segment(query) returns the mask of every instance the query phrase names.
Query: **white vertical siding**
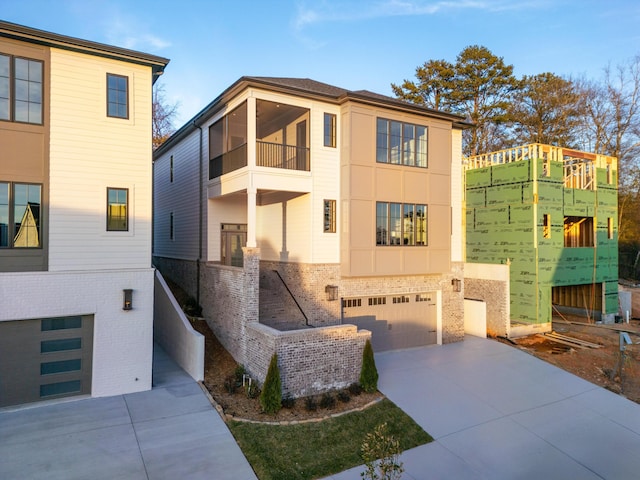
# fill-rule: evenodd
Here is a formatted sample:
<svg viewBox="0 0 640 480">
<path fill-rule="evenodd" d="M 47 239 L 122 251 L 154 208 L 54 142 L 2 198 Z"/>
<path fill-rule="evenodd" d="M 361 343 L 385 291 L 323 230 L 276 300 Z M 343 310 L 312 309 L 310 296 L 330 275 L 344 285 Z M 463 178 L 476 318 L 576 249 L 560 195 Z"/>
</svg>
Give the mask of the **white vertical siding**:
<svg viewBox="0 0 640 480">
<path fill-rule="evenodd" d="M 49 271 L 136 268 L 150 267 L 151 245 L 151 68 L 63 50 L 51 49 L 50 111 L 50 192 Z M 107 187 L 129 188 L 129 230 L 125 232 L 106 232 L 106 193 Z M 129 119 L 108 118 L 106 114 L 106 73 L 128 76 L 129 82 Z"/>
</svg>

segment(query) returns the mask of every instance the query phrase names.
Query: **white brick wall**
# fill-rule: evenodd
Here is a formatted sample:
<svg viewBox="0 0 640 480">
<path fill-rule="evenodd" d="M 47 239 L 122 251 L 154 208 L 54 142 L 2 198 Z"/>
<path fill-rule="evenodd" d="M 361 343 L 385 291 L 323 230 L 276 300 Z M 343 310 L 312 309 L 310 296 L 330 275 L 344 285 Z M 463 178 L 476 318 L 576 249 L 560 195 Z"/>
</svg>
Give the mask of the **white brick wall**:
<svg viewBox="0 0 640 480">
<path fill-rule="evenodd" d="M 4 306 L 0 311 L 0 321 L 5 321 L 77 315 L 94 315 L 93 363 L 92 370 L 92 396 L 98 397 L 149 390 L 151 386 L 153 335 L 153 269 L 112 270 L 114 271 L 11 273 L 0 274 L 0 297 Z M 133 310 L 123 312 L 123 289 L 133 289 Z"/>
</svg>

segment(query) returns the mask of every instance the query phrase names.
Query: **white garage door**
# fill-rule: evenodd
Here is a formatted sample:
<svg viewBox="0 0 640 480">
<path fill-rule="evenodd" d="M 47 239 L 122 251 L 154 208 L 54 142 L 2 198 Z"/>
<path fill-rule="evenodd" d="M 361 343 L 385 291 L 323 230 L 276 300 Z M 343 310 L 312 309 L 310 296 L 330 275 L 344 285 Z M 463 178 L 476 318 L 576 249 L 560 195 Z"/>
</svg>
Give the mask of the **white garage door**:
<svg viewBox="0 0 640 480">
<path fill-rule="evenodd" d="M 385 296 L 344 298 L 342 306 L 344 323 L 350 323 L 372 332 L 372 346 L 375 352 L 434 344 L 437 342 L 437 319 L 436 296 L 435 292 Z"/>
<path fill-rule="evenodd" d="M 91 393 L 92 350 L 93 342 L 93 316 L 71 316 L 40 319 L 0 322 L 0 407 L 27 403 L 50 399 Z"/>
</svg>

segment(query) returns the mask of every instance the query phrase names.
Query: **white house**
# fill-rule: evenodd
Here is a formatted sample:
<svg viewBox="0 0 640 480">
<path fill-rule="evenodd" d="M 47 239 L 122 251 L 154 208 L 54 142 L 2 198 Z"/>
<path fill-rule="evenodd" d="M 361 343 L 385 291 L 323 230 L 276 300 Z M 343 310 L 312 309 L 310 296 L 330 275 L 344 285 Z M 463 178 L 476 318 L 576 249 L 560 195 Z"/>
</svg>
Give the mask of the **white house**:
<svg viewBox="0 0 640 480">
<path fill-rule="evenodd" d="M 105 396 L 151 389 L 153 300 L 153 270 L 151 264 L 152 170 L 151 124 L 152 120 L 152 85 L 169 61 L 165 58 L 38 30 L 0 20 L 0 304 L 0 407 L 77 395 Z"/>
</svg>

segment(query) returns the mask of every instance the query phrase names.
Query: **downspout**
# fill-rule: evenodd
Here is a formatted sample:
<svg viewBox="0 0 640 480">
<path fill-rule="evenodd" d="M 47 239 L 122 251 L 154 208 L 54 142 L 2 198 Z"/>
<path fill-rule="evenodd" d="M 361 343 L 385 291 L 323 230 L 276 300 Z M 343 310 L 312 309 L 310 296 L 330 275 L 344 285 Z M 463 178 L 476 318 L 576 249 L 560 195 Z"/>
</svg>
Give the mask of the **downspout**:
<svg viewBox="0 0 640 480">
<path fill-rule="evenodd" d="M 200 132 L 199 137 L 199 200 L 198 249 L 198 257 L 196 263 L 197 278 L 196 279 L 196 302 L 199 307 L 200 304 L 200 272 L 202 256 L 203 243 L 202 239 L 203 229 L 203 164 L 202 166 L 203 156 L 202 152 L 203 144 L 203 131 L 201 127 L 197 125 L 195 119 L 193 122 L 194 127 L 198 128 Z"/>
</svg>

